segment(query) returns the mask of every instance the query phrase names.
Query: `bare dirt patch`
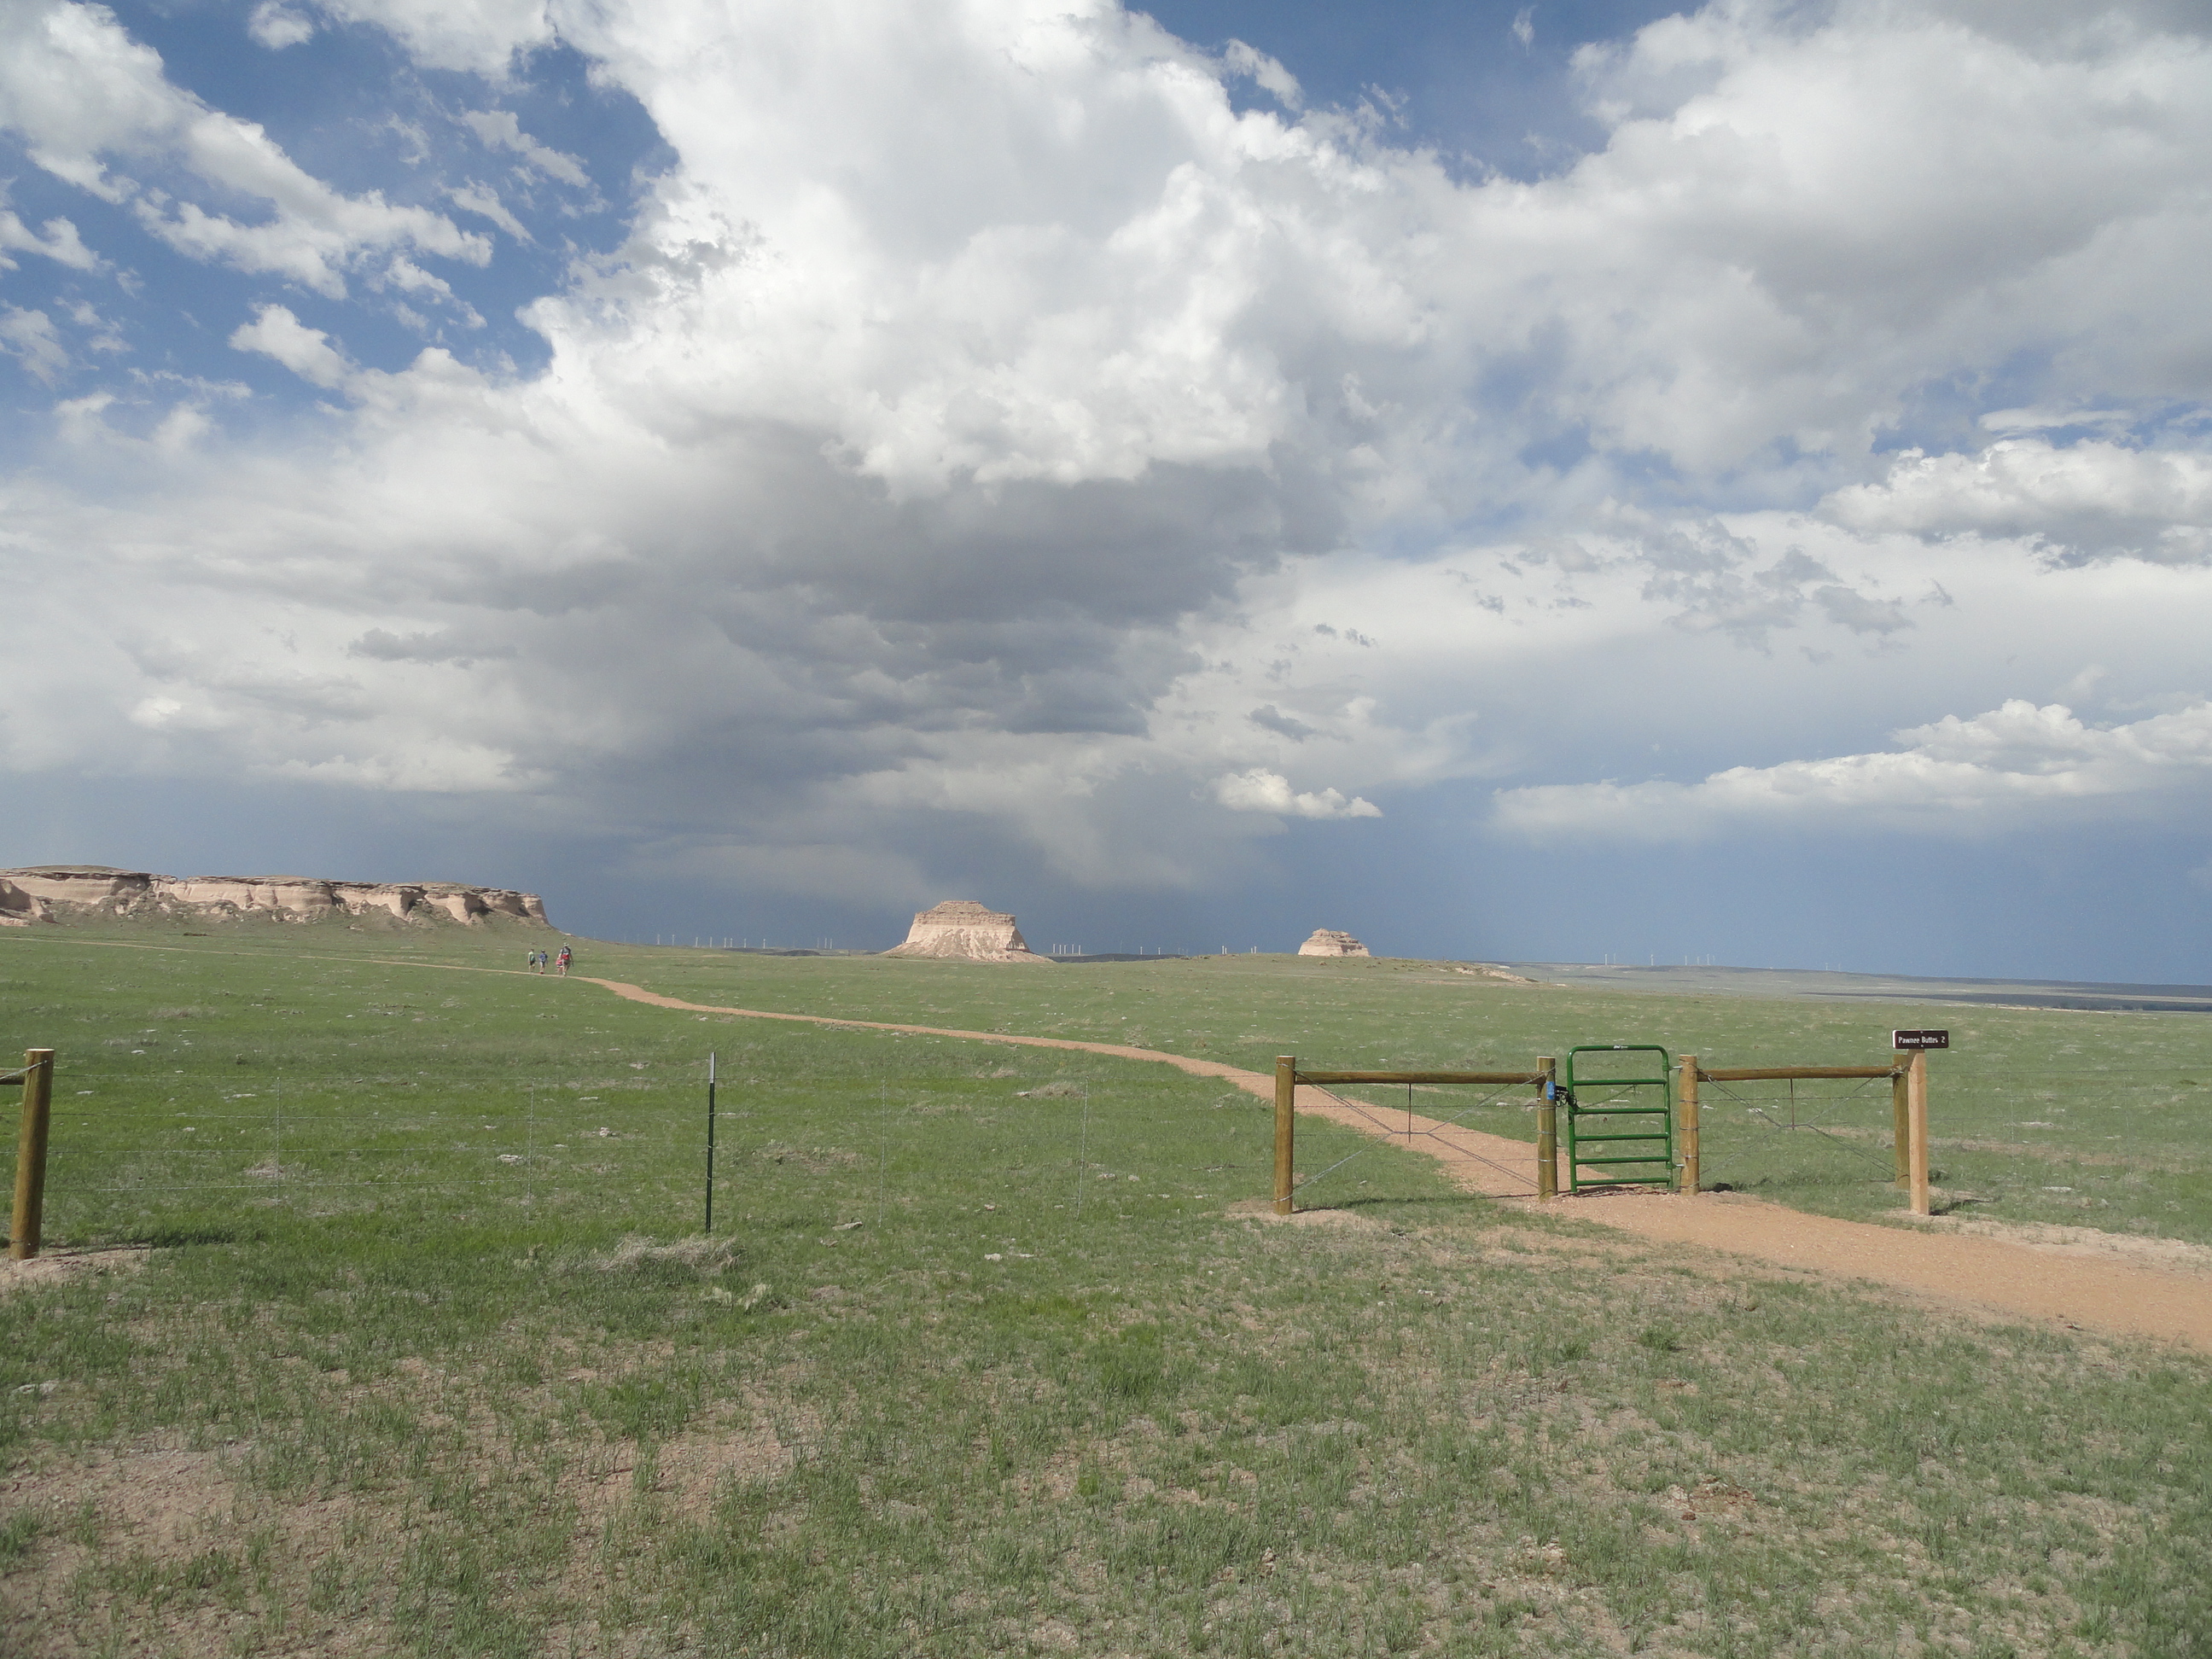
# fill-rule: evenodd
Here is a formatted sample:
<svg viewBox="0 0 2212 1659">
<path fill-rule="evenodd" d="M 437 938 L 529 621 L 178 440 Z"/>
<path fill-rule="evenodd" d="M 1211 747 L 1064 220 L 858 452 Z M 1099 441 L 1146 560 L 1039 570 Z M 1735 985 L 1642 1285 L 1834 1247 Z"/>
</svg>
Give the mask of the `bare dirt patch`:
<svg viewBox="0 0 2212 1659">
<path fill-rule="evenodd" d="M 1351 1210 L 1326 1207 L 1314 1207 L 1295 1210 L 1289 1215 L 1275 1214 L 1271 1200 L 1243 1200 L 1229 1206 L 1225 1212 L 1235 1218 L 1273 1222 L 1306 1226 L 1378 1230 L 1382 1223 Z"/>
<path fill-rule="evenodd" d="M 1566 1201 L 1562 1211 L 1659 1241 L 1697 1245 L 1835 1279 L 1869 1282 L 1972 1312 L 2028 1318 L 2075 1328 L 2164 1340 L 2212 1353 L 2212 1275 L 2150 1267 L 2117 1250 L 2063 1253 L 2048 1243 L 1844 1221 L 1732 1194 L 1682 1195 L 1615 1191 L 1593 1201 Z"/>
<path fill-rule="evenodd" d="M 2054 1254 L 2128 1261 L 2164 1273 L 2212 1279 L 2212 1248 L 2181 1240 L 2112 1232 L 2101 1230 L 2056 1224 L 2020 1223 L 1956 1214 L 1908 1218 L 1914 1228 L 1991 1239 Z"/>
<path fill-rule="evenodd" d="M 0 1476 L 0 1516 L 30 1517 L 34 1528 L 0 1598 L 0 1655 L 41 1659 L 100 1651 L 147 1651 L 208 1659 L 243 1652 L 386 1653 L 413 1556 L 439 1528 L 439 1513 L 459 1489 L 503 1495 L 515 1522 L 544 1533 L 543 1577 L 502 1597 L 519 1613 L 550 1597 L 575 1606 L 596 1604 L 670 1524 L 703 1524 L 725 1493 L 784 1480 L 824 1432 L 817 1413 L 771 1386 L 745 1389 L 667 1438 L 637 1438 L 578 1419 L 573 1388 L 532 1388 L 493 1413 L 488 1375 L 411 1360 L 375 1389 L 340 1383 L 323 1401 L 327 1413 L 380 1401 L 412 1406 L 426 1431 L 419 1469 L 388 1463 L 365 1483 L 337 1477 L 270 1486 L 270 1446 L 246 1440 L 209 1449 L 172 1432 L 116 1447 L 45 1452 Z M 611 1272 L 663 1261 L 712 1267 L 722 1241 L 688 1240 L 665 1248 L 629 1239 L 585 1265 Z M 568 1379 L 623 1381 L 665 1352 L 615 1350 Z M 559 1650 L 598 1654 L 650 1651 L 624 1639 L 610 1647 L 596 1626 Z M 525 1420 L 540 1430 L 519 1443 L 512 1430 Z"/>
<path fill-rule="evenodd" d="M 256 1604 L 269 1593 L 272 1577 L 305 1577 L 337 1549 L 353 1502 L 344 1498 L 287 1504 L 264 1495 L 240 1477 L 228 1452 L 191 1449 L 167 1437 L 63 1462 L 17 1468 L 0 1487 L 0 1505 L 35 1516 L 41 1525 L 30 1564 L 10 1575 L 9 1596 L 0 1615 L 0 1650 L 30 1659 L 109 1650 L 105 1643 L 124 1644 L 149 1605 L 169 1606 L 161 1652 L 213 1657 L 252 1650 L 264 1627 Z M 343 1654 L 365 1650 L 356 1635 L 329 1624 L 306 1650 Z"/>
<path fill-rule="evenodd" d="M 143 1246 L 64 1251 L 45 1254 L 23 1261 L 0 1258 L 0 1296 L 27 1288 L 73 1282 L 88 1277 L 137 1271 L 143 1267 L 151 1251 Z"/>
</svg>

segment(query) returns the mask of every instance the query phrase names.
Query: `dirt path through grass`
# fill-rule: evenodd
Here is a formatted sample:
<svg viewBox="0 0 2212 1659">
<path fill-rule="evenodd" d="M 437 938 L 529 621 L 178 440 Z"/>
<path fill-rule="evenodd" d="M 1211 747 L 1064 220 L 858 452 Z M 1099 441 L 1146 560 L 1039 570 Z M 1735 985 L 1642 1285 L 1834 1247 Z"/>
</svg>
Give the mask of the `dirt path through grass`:
<svg viewBox="0 0 2212 1659">
<path fill-rule="evenodd" d="M 1649 1192 L 1609 1192 L 1564 1200 L 1556 1211 L 1658 1242 L 1698 1246 L 1796 1272 L 1875 1284 L 1981 1314 L 2048 1321 L 2085 1330 L 2158 1338 L 2212 1353 L 2212 1253 L 2166 1241 L 2067 1229 L 2072 1238 L 1991 1237 L 1986 1222 L 1976 1234 L 1839 1220 L 1737 1194 L 1708 1194 L 1692 1200 Z M 1464 1189 L 1504 1200 L 1534 1200 L 1534 1149 L 1530 1145 L 1414 1114 L 1348 1101 L 1310 1089 L 1300 1109 L 1438 1158 Z M 1189 1074 L 1219 1079 L 1263 1099 L 1273 1098 L 1273 1077 L 1238 1066 L 1135 1046 L 699 1004 L 658 994 L 627 981 L 573 975 L 632 1001 L 673 1011 L 940 1036 L 1014 1046 L 1078 1051 L 1172 1066 Z M 364 957 L 387 965 L 513 975 L 517 969 Z M 2129 1259 L 2133 1249 L 2159 1255 L 2156 1264 Z M 1326 1178 L 1313 1196 L 1326 1200 Z"/>
<path fill-rule="evenodd" d="M 1700 1246 L 1791 1270 L 1880 1285 L 1982 1314 L 2049 1321 L 2073 1328 L 2161 1339 L 2212 1353 L 2212 1273 L 2151 1267 L 2117 1258 L 2130 1241 L 2114 1235 L 2111 1255 L 2090 1253 L 2079 1243 L 2034 1243 L 1856 1222 L 1815 1215 L 1738 1194 L 1707 1194 L 1693 1199 L 1650 1192 L 1616 1191 L 1564 1200 L 1559 1212 L 1665 1243 Z M 1309 1096 L 1300 1109 L 1438 1158 L 1466 1189 L 1503 1199 L 1534 1199 L 1534 1147 L 1425 1116 L 1328 1097 L 1316 1103 Z M 629 1000 L 677 1011 L 830 1025 L 1090 1053 L 1166 1064 L 1194 1075 L 1219 1079 L 1264 1099 L 1273 1099 L 1273 1078 L 1235 1066 L 1133 1046 L 702 1005 L 660 995 L 629 982 L 576 975 Z"/>
</svg>

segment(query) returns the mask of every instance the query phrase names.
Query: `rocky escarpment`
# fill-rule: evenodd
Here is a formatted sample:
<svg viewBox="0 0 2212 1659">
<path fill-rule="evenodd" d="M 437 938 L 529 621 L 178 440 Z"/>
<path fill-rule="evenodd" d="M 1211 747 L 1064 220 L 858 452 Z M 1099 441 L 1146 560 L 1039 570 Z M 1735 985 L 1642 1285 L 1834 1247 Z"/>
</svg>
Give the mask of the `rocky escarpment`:
<svg viewBox="0 0 2212 1659">
<path fill-rule="evenodd" d="M 1297 954 L 1306 957 L 1367 957 L 1371 953 L 1360 940 L 1347 933 L 1319 927 L 1301 945 Z"/>
<path fill-rule="evenodd" d="M 49 866 L 0 871 L 0 926 L 25 926 L 94 919 L 200 919 L 220 921 L 258 917 L 301 922 L 349 917 L 387 918 L 398 922 L 479 924 L 500 919 L 547 927 L 543 902 L 537 895 L 453 883 L 382 884 L 278 876 L 180 878 L 94 866 Z"/>
<path fill-rule="evenodd" d="M 1051 965 L 1050 958 L 1033 954 L 1021 934 L 1012 914 L 994 912 L 973 900 L 946 901 L 915 915 L 906 942 L 883 954 L 892 957 L 918 957 L 997 963 L 1020 963 Z"/>
</svg>

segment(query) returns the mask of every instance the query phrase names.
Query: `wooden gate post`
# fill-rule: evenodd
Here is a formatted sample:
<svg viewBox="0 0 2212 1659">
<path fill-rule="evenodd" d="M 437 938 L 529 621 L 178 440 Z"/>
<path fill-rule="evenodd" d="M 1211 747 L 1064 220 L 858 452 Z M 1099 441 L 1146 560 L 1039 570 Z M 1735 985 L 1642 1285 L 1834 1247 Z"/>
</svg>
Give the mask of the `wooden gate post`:
<svg viewBox="0 0 2212 1659">
<path fill-rule="evenodd" d="M 1557 1149 L 1556 1057 L 1540 1057 L 1537 1065 L 1542 1081 L 1538 1111 L 1538 1134 L 1536 1153 L 1537 1195 L 1540 1200 L 1556 1199 L 1558 1188 Z"/>
<path fill-rule="evenodd" d="M 43 1200 L 50 1116 L 51 1087 L 55 1050 L 48 1048 L 27 1049 L 22 1084 L 24 1089 L 9 1250 L 9 1259 L 21 1261 L 34 1258 L 41 1249 Z"/>
<path fill-rule="evenodd" d="M 1911 1213 L 1923 1217 L 1930 1215 L 1927 1062 L 1925 1052 L 1913 1052 L 1909 1061 L 1906 1078 L 1909 1197 Z"/>
<path fill-rule="evenodd" d="M 1274 1097 L 1274 1164 L 1273 1213 L 1286 1216 L 1293 1212 L 1294 1121 L 1296 1077 L 1294 1055 L 1279 1055 L 1276 1060 Z"/>
<path fill-rule="evenodd" d="M 1700 1192 L 1699 1092 L 1699 1073 L 1696 1055 L 1683 1055 L 1680 1060 L 1680 1129 L 1683 1156 L 1679 1190 L 1690 1195 Z"/>
<path fill-rule="evenodd" d="M 1902 1189 L 1911 1187 L 1909 1079 L 1910 1063 L 1898 1065 L 1892 1075 L 1893 1133 L 1896 1185 Z"/>
</svg>

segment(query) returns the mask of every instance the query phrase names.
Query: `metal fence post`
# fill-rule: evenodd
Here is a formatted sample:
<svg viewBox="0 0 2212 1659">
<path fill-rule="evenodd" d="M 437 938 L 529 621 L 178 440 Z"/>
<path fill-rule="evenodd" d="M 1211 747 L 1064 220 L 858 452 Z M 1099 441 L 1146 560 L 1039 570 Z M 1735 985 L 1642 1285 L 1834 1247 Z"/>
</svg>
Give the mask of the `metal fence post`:
<svg viewBox="0 0 2212 1659">
<path fill-rule="evenodd" d="M 10 1260 L 25 1261 L 38 1256 L 42 1244 L 43 1202 L 50 1120 L 51 1089 L 55 1050 L 48 1048 L 27 1049 L 21 1085 L 24 1088 L 9 1251 Z"/>
<path fill-rule="evenodd" d="M 710 1050 L 706 1091 L 706 1152 L 703 1232 L 711 1234 L 713 1226 L 713 1208 L 716 1141 L 717 1068 L 715 1054 Z"/>
<path fill-rule="evenodd" d="M 1537 1195 L 1540 1200 L 1556 1199 L 1558 1188 L 1556 1080 L 1557 1065 L 1555 1057 L 1543 1056 L 1536 1062 L 1541 1077 L 1541 1093 L 1538 1108 L 1538 1133 L 1536 1155 Z"/>
</svg>

